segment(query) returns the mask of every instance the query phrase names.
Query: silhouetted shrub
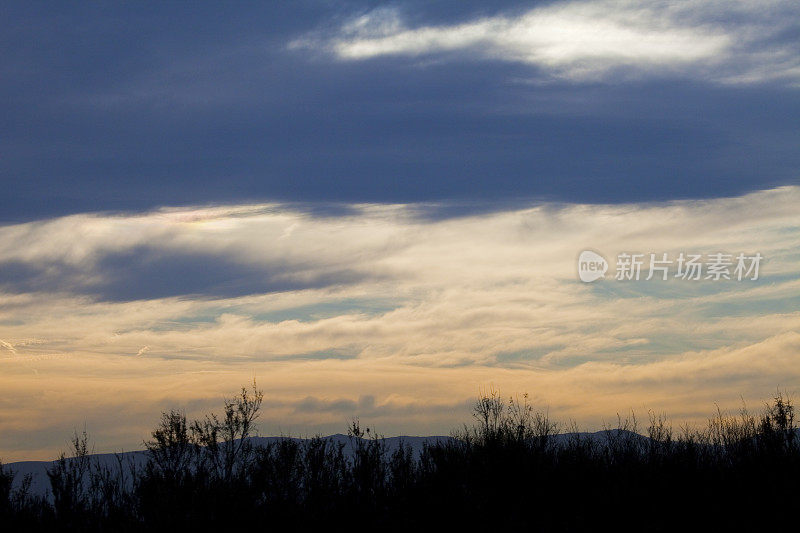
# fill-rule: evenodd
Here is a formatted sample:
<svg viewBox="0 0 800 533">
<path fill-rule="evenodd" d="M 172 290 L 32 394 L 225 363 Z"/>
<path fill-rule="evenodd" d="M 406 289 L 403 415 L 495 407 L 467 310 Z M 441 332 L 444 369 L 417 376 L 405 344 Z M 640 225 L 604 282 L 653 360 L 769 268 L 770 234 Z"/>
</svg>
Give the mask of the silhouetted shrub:
<svg viewBox="0 0 800 533">
<path fill-rule="evenodd" d="M 383 530 L 478 528 L 511 528 L 532 531 L 586 531 L 609 526 L 669 532 L 690 524 L 712 530 L 756 530 L 793 526 L 794 491 L 800 471 L 800 447 L 792 402 L 779 392 L 758 416 L 744 409 L 733 417 L 718 410 L 704 428 L 674 431 L 663 415 L 650 414 L 647 430 L 640 434 L 635 415 L 619 419 L 616 427 L 590 434 L 578 432 L 575 426 L 560 426 L 530 405 L 527 397 L 504 399 L 494 389 L 479 399 L 474 410 L 475 423 L 416 451 L 403 442 L 390 452 L 386 440 L 355 420 L 348 429 L 348 441 L 317 437 L 309 439 L 281 438 L 256 447 L 252 438 L 262 398 L 255 386 L 223 404 L 223 413 L 190 422 L 181 411 L 166 411 L 146 444 L 149 460 L 141 467 L 118 456 L 116 465 L 100 464 L 90 456 L 86 433 L 74 435 L 70 457 L 63 454 L 48 471 L 51 488 L 50 499 L 30 495 L 30 478 L 14 486 L 14 476 L 0 465 L 0 520 L 27 531 L 157 531 L 260 528 L 307 530 L 374 527 Z"/>
</svg>

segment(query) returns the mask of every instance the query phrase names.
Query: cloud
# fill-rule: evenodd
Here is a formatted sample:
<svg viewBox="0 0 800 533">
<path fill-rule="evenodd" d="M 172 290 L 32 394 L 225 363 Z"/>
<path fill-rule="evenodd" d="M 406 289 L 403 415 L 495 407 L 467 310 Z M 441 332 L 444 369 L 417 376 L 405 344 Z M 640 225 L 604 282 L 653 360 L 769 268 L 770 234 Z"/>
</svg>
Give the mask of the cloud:
<svg viewBox="0 0 800 533">
<path fill-rule="evenodd" d="M 17 353 L 16 348 L 11 344 L 7 342 L 0 339 L 0 347 L 4 348 L 9 351 L 12 355 L 16 355 Z"/>
<path fill-rule="evenodd" d="M 342 60 L 361 60 L 384 56 L 434 57 L 453 53 L 461 60 L 496 60 L 524 63 L 537 67 L 547 76 L 575 81 L 634 78 L 646 76 L 686 76 L 724 83 L 751 83 L 777 80 L 794 84 L 800 79 L 800 65 L 797 42 L 791 39 L 793 24 L 800 12 L 796 3 L 783 0 L 767 2 L 698 0 L 676 3 L 654 1 L 607 0 L 589 1 L 574 0 L 551 3 L 517 14 L 500 14 L 452 24 L 409 26 L 400 8 L 378 8 L 343 24 L 335 33 L 323 37 L 311 35 L 292 41 L 290 48 L 326 48 Z"/>
<path fill-rule="evenodd" d="M 257 236 L 254 232 L 280 232 L 279 241 L 288 242 L 295 226 L 258 223 L 270 220 L 280 223 L 286 218 L 281 216 L 262 219 L 252 213 L 245 219 L 248 208 L 240 207 L 222 213 L 212 210 L 159 213 L 144 217 L 102 217 L 81 215 L 63 218 L 57 223 L 34 223 L 0 228 L 4 259 L 0 260 L 0 289 L 10 293 L 41 292 L 63 292 L 91 295 L 100 299 L 118 301 L 198 295 L 228 297 L 350 284 L 374 276 L 351 263 L 339 268 L 330 263 L 321 266 L 312 260 L 313 250 L 291 252 L 289 247 L 268 249 L 256 241 L 270 238 L 267 233 Z M 295 210 L 292 214 L 301 222 L 306 215 Z M 66 236 L 72 232 L 81 236 L 80 242 Z"/>
<path fill-rule="evenodd" d="M 116 443 L 136 447 L 160 409 L 179 404 L 198 411 L 257 376 L 270 399 L 263 426 L 266 433 L 341 431 L 349 414 L 365 415 L 384 433 L 448 433 L 455 416 L 469 417 L 468 402 L 482 387 L 493 383 L 509 393 L 529 391 L 553 412 L 598 425 L 598 417 L 634 406 L 660 408 L 694 420 L 718 402 L 759 399 L 779 385 L 793 387 L 800 378 L 791 362 L 798 357 L 800 321 L 799 187 L 786 187 L 730 198 L 645 204 L 539 204 L 440 218 L 423 205 L 353 205 L 336 214 L 271 204 L 169 209 L 123 215 L 81 215 L 0 227 L 0 263 L 47 278 L 47 284 L 6 276 L 0 296 L 0 330 L 7 357 L 0 357 L 0 384 L 8 393 L 0 404 L 0 420 L 6 449 L 20 455 L 36 431 L 87 420 L 99 428 L 104 450 Z M 765 258 L 758 282 L 624 282 L 608 279 L 588 284 L 578 281 L 575 261 L 584 248 L 600 252 L 613 264 L 618 252 L 761 253 Z M 115 408 L 133 423 L 122 429 L 109 412 Z M 239 282 L 250 290 L 219 290 Z M 109 297 L 112 286 L 118 295 L 124 285 L 126 298 Z M 113 392 L 112 407 L 101 406 Z M 583 406 L 574 395 L 592 399 Z"/>
<path fill-rule="evenodd" d="M 497 3 L 393 1 L 396 12 L 372 12 L 367 1 L 316 2 L 311 10 L 296 2 L 261 2 L 245 10 L 229 5 L 200 10 L 173 5 L 158 17 L 144 5 L 114 6 L 102 12 L 71 4 L 51 13 L 20 5 L 0 20 L 0 34 L 17 36 L 8 41 L 0 81 L 7 126 L 4 131 L 0 167 L 7 202 L 0 214 L 3 223 L 98 211 L 139 212 L 163 206 L 194 206 L 225 203 L 289 201 L 334 213 L 342 204 L 462 201 L 490 211 L 500 204 L 543 199 L 571 202 L 626 202 L 731 196 L 796 182 L 800 163 L 797 92 L 785 86 L 798 59 L 795 3 L 763 2 L 556 3 L 504 0 L 501 12 Z M 388 40 L 426 28 L 435 34 L 475 24 L 504 24 L 506 32 L 489 32 L 489 42 L 442 51 L 435 40 L 427 52 L 374 55 L 371 60 L 342 60 L 334 46 Z M 651 44 L 614 50 L 613 30 L 584 46 L 575 38 L 545 42 L 535 50 L 524 41 L 548 35 L 546 28 L 527 36 L 524 25 L 549 18 L 586 23 L 588 9 L 599 27 L 620 28 Z M 299 36 L 310 49 L 287 50 L 286 44 Z M 347 20 L 366 14 L 365 24 L 347 29 Z M 597 49 L 612 58 L 580 57 Z M 571 83 L 596 76 L 608 83 Z M 685 37 L 693 48 L 670 47 Z M 579 48 L 555 53 L 562 44 Z M 125 249 L 134 232 L 121 237 Z M 398 23 L 383 28 L 381 18 Z"/>
</svg>

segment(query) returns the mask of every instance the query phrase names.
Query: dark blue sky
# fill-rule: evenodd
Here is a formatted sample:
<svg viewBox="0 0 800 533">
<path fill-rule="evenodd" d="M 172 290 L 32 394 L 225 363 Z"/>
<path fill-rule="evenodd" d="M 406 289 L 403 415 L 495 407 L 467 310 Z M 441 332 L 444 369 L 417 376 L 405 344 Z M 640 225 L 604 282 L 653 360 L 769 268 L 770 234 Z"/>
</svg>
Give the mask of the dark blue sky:
<svg viewBox="0 0 800 533">
<path fill-rule="evenodd" d="M 0 175 L 4 199 L 0 221 L 29 220 L 82 211 L 143 210 L 158 206 L 270 200 L 293 202 L 424 202 L 448 200 L 481 206 L 537 199 L 589 202 L 620 202 L 727 196 L 800 181 L 800 92 L 795 84 L 770 80 L 731 84 L 667 70 L 620 81 L 613 76 L 587 81 L 547 78 L 541 67 L 520 61 L 455 54 L 421 60 L 419 56 L 385 55 L 348 62 L 318 50 L 287 46 L 309 32 L 329 32 L 380 4 L 323 1 L 247 3 L 103 4 L 5 3 L 0 9 L 0 118 Z M 493 11 L 464 2 L 395 2 L 408 27 L 447 26 L 485 16 L 511 16 L 533 8 L 533 3 L 494 4 Z M 796 45 L 798 32 L 787 30 L 771 39 Z"/>
</svg>

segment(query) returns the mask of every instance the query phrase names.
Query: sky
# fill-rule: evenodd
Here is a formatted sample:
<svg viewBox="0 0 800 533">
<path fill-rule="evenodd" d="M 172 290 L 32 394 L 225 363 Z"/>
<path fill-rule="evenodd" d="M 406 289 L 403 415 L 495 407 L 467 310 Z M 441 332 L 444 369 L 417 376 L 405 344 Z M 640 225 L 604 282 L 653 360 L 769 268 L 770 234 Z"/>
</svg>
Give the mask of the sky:
<svg viewBox="0 0 800 533">
<path fill-rule="evenodd" d="M 528 393 L 537 407 L 591 430 L 616 421 L 616 413 L 664 412 L 676 422 L 697 423 L 717 408 L 758 407 L 779 388 L 792 394 L 800 384 L 800 23 L 800 5 L 792 1 L 704 1 L 400 2 L 302 1 L 264 3 L 67 3 L 7 2 L 0 6 L 0 350 L 0 460 L 49 459 L 65 446 L 73 430 L 87 428 L 99 452 L 138 449 L 162 410 L 177 407 L 194 416 L 212 409 L 255 378 L 265 394 L 261 435 L 339 433 L 355 415 L 384 434 L 444 435 L 469 418 L 471 401 L 482 391 L 495 386 L 505 395 Z M 675 276 L 679 254 L 731 254 L 731 279 L 686 280 Z M 668 279 L 616 280 L 620 254 L 666 255 L 673 262 Z M 609 261 L 605 278 L 586 284 L 578 277 L 577 258 L 588 249 Z M 735 257 L 762 255 L 758 279 L 735 279 Z"/>
</svg>

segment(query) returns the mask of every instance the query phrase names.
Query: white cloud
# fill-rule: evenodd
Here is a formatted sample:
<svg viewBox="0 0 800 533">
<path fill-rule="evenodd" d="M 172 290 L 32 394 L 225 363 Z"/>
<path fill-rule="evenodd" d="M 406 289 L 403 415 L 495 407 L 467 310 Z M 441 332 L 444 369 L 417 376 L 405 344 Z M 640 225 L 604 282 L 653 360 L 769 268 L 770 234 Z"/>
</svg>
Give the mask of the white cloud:
<svg viewBox="0 0 800 533">
<path fill-rule="evenodd" d="M 726 83 L 749 83 L 777 79 L 796 84 L 800 76 L 800 56 L 796 42 L 783 40 L 782 33 L 795 26 L 800 16 L 800 4 L 778 0 L 766 2 L 696 0 L 681 2 L 610 0 L 583 1 L 574 0 L 558 2 L 534 8 L 518 16 L 498 15 L 453 25 L 409 27 L 399 10 L 386 8 L 376 9 L 345 24 L 332 34 L 307 36 L 290 43 L 293 48 L 326 48 L 343 60 L 359 60 L 387 55 L 418 56 L 457 52 L 463 57 L 490 59 L 527 63 L 540 68 L 546 75 L 575 81 L 653 75 L 682 75 Z"/>
</svg>

